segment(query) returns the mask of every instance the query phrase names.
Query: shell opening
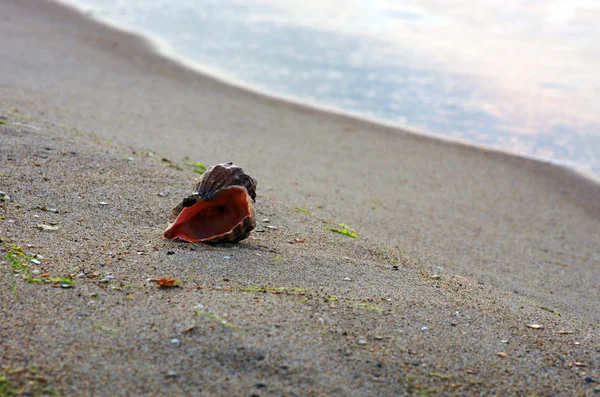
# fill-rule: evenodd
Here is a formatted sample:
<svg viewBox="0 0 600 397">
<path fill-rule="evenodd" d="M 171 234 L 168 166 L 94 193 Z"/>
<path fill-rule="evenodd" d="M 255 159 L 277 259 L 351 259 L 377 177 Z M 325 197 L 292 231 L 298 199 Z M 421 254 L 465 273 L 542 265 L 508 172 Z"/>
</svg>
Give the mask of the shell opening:
<svg viewBox="0 0 600 397">
<path fill-rule="evenodd" d="M 173 239 L 178 238 L 190 242 L 197 242 L 215 240 L 231 231 L 247 217 L 252 216 L 252 201 L 246 189 L 239 186 L 231 186 L 220 191 L 213 196 L 211 200 L 200 200 L 192 206 L 182 210 L 173 224 L 168 227 L 164 234 L 166 238 Z"/>
</svg>

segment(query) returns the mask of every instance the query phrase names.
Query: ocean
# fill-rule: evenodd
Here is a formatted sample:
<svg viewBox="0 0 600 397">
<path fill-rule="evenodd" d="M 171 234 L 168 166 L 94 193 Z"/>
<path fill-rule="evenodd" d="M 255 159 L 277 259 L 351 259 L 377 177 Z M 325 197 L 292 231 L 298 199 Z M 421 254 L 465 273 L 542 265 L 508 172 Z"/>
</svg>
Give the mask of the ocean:
<svg viewBox="0 0 600 397">
<path fill-rule="evenodd" d="M 71 0 L 73 4 L 91 16 L 147 35 L 174 57 L 187 60 L 222 78 L 247 85 L 266 92 L 397 124 L 437 136 L 474 143 L 573 167 L 600 176 L 600 23 L 600 0 L 550 1 L 507 0 L 503 1 L 431 0 L 412 1 L 366 0 Z"/>
</svg>

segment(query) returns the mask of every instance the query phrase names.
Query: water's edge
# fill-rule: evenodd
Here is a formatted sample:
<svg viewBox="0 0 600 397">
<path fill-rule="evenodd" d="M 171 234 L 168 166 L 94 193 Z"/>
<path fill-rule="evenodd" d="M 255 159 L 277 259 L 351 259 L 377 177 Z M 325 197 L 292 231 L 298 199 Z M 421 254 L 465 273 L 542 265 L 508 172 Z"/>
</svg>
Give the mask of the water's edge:
<svg viewBox="0 0 600 397">
<path fill-rule="evenodd" d="M 600 176 L 587 169 L 579 167 L 571 163 L 513 152 L 505 149 L 492 147 L 462 139 L 458 139 L 422 130 L 417 128 L 386 120 L 368 116 L 332 106 L 325 105 L 300 99 L 292 96 L 280 94 L 237 79 L 218 69 L 209 67 L 177 53 L 167 41 L 158 36 L 130 28 L 114 21 L 101 18 L 88 12 L 69 0 L 50 0 L 55 4 L 75 12 L 84 18 L 92 22 L 98 23 L 118 33 L 126 34 L 138 39 L 145 49 L 186 70 L 200 75 L 227 86 L 245 91 L 264 98 L 281 102 L 307 110 L 322 112 L 382 127 L 388 128 L 424 139 L 428 139 L 443 142 L 449 144 L 463 146 L 487 152 L 491 152 L 510 157 L 524 159 L 565 171 L 577 178 L 581 178 L 595 185 L 600 187 Z"/>
</svg>

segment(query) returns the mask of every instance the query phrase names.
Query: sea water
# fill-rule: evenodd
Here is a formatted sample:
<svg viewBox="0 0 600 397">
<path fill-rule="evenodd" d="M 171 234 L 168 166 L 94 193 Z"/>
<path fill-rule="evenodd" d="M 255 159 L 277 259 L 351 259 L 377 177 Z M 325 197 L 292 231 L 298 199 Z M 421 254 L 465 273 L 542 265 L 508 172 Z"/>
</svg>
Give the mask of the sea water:
<svg viewBox="0 0 600 397">
<path fill-rule="evenodd" d="M 360 0 L 71 0 L 78 6 L 93 16 L 160 38 L 175 53 L 229 77 L 269 92 L 392 122 L 427 132 L 574 166 L 600 174 L 600 14 L 600 0 L 531 1 L 525 0 L 424 0 L 418 1 Z"/>
</svg>

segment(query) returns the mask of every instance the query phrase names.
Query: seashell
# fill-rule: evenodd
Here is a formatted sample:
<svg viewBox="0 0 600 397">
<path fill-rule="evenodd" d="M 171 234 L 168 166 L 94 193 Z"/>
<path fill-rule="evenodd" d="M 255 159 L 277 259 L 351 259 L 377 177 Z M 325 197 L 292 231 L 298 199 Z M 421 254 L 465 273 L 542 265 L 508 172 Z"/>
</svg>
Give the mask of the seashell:
<svg viewBox="0 0 600 397">
<path fill-rule="evenodd" d="M 173 209 L 168 221 L 168 226 L 164 233 L 165 237 L 169 239 L 179 239 L 190 242 L 233 243 L 240 241 L 248 237 L 251 231 L 256 227 L 254 203 L 256 196 L 256 180 L 244 173 L 243 169 L 230 162 L 211 166 L 202 176 L 195 189 L 194 193 L 184 199 Z"/>
</svg>

